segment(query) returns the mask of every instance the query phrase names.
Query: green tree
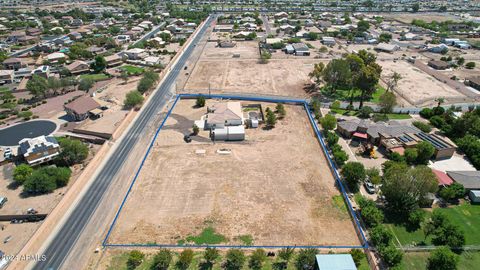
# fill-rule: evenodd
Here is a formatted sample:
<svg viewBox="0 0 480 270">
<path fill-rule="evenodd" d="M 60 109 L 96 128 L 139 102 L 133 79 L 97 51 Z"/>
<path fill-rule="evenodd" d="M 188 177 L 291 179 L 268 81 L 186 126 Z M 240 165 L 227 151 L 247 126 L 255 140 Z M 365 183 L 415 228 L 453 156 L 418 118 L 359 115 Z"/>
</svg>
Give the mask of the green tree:
<svg viewBox="0 0 480 270">
<path fill-rule="evenodd" d="M 162 248 L 154 255 L 150 269 L 153 270 L 167 270 L 171 264 L 172 258 L 173 257 L 171 251 L 167 249 L 163 248 Z"/>
<path fill-rule="evenodd" d="M 278 103 L 276 106 L 276 112 L 279 116 L 279 119 L 283 119 L 285 117 L 286 113 L 286 111 L 284 105 L 282 103 Z"/>
<path fill-rule="evenodd" d="M 318 250 L 316 249 L 300 249 L 300 251 L 299 251 L 295 262 L 295 266 L 297 270 L 313 270 L 315 269 L 316 261 L 316 255 L 318 254 Z"/>
<path fill-rule="evenodd" d="M 369 31 L 367 30 L 371 27 L 370 26 L 369 22 L 364 20 L 360 20 L 357 24 L 357 31 L 360 32 L 364 32 Z"/>
<path fill-rule="evenodd" d="M 410 213 L 407 224 L 410 230 L 416 230 L 420 228 L 421 226 L 421 225 L 425 219 L 426 215 L 425 211 L 421 210 L 422 209 L 418 209 Z"/>
<path fill-rule="evenodd" d="M 201 95 L 197 97 L 196 102 L 196 107 L 204 107 L 205 105 L 205 103 L 206 101 L 204 96 Z"/>
<path fill-rule="evenodd" d="M 312 40 L 312 41 L 317 40 L 319 36 L 318 33 L 313 32 L 309 32 L 307 35 L 307 39 Z"/>
<path fill-rule="evenodd" d="M 442 188 L 439 192 L 440 197 L 448 201 L 461 198 L 465 195 L 466 192 L 464 187 L 462 184 L 458 183 L 455 182 L 449 186 Z"/>
<path fill-rule="evenodd" d="M 432 235 L 432 244 L 440 246 L 446 245 L 452 248 L 458 248 L 462 247 L 465 243 L 465 236 L 463 231 L 457 226 L 451 223 L 447 216 L 435 209 L 432 214 L 431 218 L 426 223 L 424 226 L 424 231 L 425 237 Z"/>
<path fill-rule="evenodd" d="M 321 63 L 314 64 L 314 69 L 309 73 L 309 77 L 315 79 L 315 83 L 318 85 L 321 81 L 323 74 L 324 69 L 325 71 L 325 66 L 323 62 L 319 62 Z"/>
<path fill-rule="evenodd" d="M 95 73 L 99 73 L 103 72 L 106 68 L 107 67 L 107 63 L 104 57 L 102 56 L 96 56 L 93 63 L 91 64 L 91 68 L 93 69 Z"/>
<path fill-rule="evenodd" d="M 33 172 L 33 168 L 26 164 L 21 164 L 17 166 L 16 166 L 13 173 L 13 178 L 18 184 L 22 184 L 31 176 Z"/>
<path fill-rule="evenodd" d="M 43 194 L 51 192 L 57 188 L 56 181 L 45 172 L 44 170 L 39 169 L 34 171 L 33 171 L 32 175 L 28 177 L 24 183 L 24 192 L 34 194 Z"/>
<path fill-rule="evenodd" d="M 379 37 L 378 41 L 382 43 L 382 42 L 385 43 L 389 43 L 392 38 L 392 35 L 389 33 L 384 32 L 379 35 Z"/>
<path fill-rule="evenodd" d="M 398 217 L 406 219 L 412 211 L 416 210 L 419 206 L 420 201 L 423 200 L 428 193 L 434 193 L 438 188 L 438 184 L 436 178 L 431 169 L 425 166 L 418 166 L 410 169 L 405 163 L 392 163 L 384 172 L 381 190 L 387 202 L 387 207 L 391 212 L 396 214 Z"/>
<path fill-rule="evenodd" d="M 290 248 L 288 247 L 286 248 L 282 248 L 278 253 L 279 258 L 287 262 L 289 262 L 292 257 L 294 256 L 295 252 L 294 248 Z"/>
<path fill-rule="evenodd" d="M 350 252 L 350 254 L 352 257 L 356 266 L 358 267 L 363 259 L 366 257 L 365 253 L 360 249 L 351 249 Z"/>
<path fill-rule="evenodd" d="M 382 223 L 384 219 L 384 215 L 382 211 L 380 210 L 375 206 L 368 206 L 361 209 L 361 211 L 362 217 L 365 223 L 368 227 L 374 227 Z"/>
<path fill-rule="evenodd" d="M 343 167 L 341 173 L 347 184 L 347 185 L 351 192 L 357 192 L 359 189 L 359 184 L 365 179 L 366 175 L 365 169 L 362 163 L 358 162 L 347 162 Z"/>
<path fill-rule="evenodd" d="M 59 138 L 58 141 L 61 148 L 61 151 L 58 157 L 61 160 L 67 165 L 70 166 L 74 164 L 80 163 L 86 159 L 88 155 L 89 151 L 88 146 L 79 140 L 75 139 L 65 138 Z"/>
<path fill-rule="evenodd" d="M 328 146 L 331 147 L 333 147 L 333 145 L 337 144 L 339 140 L 339 137 L 335 132 L 327 131 L 325 135 L 325 141 L 326 141 Z"/>
<path fill-rule="evenodd" d="M 369 106 L 364 106 L 358 110 L 358 117 L 363 118 L 370 118 L 371 114 L 374 112 L 373 108 L 372 108 Z"/>
<path fill-rule="evenodd" d="M 388 230 L 384 225 L 380 225 L 375 227 L 370 231 L 370 239 L 373 245 L 379 249 L 389 246 L 393 238 L 393 235 L 390 230 Z"/>
<path fill-rule="evenodd" d="M 421 164 L 425 165 L 429 163 L 428 162 L 434 154 L 435 150 L 434 146 L 428 142 L 424 141 L 422 141 L 416 145 L 417 153 L 418 153 L 417 160 L 417 164 Z"/>
<path fill-rule="evenodd" d="M 363 107 L 363 102 L 366 98 L 367 96 L 371 96 L 376 90 L 376 86 L 378 83 L 380 77 L 380 73 L 376 67 L 372 65 L 368 65 L 364 67 L 363 67 L 360 72 L 356 78 L 355 85 L 357 87 L 361 90 L 360 101 L 360 103 L 359 108 Z"/>
<path fill-rule="evenodd" d="M 204 254 L 204 261 L 202 264 L 205 270 L 206 269 L 212 269 L 215 262 L 219 257 L 220 256 L 218 250 L 215 248 L 206 247 Z"/>
<path fill-rule="evenodd" d="M 143 261 L 145 256 L 142 252 L 137 250 L 134 250 L 129 253 L 129 254 L 127 262 L 127 269 L 129 270 L 133 270 L 137 268 Z"/>
<path fill-rule="evenodd" d="M 327 65 L 323 73 L 323 80 L 327 83 L 328 89 L 329 87 L 331 93 L 335 93 L 338 88 L 350 88 L 352 75 L 349 64 L 346 60 L 342 59 L 332 59 Z"/>
<path fill-rule="evenodd" d="M 405 159 L 408 164 L 415 164 L 417 162 L 418 154 L 417 149 L 415 148 L 407 148 L 406 150 L 405 148 L 404 155 Z"/>
<path fill-rule="evenodd" d="M 137 106 L 143 103 L 144 99 L 143 95 L 140 92 L 136 90 L 129 91 L 126 95 L 124 102 L 124 106 L 127 108 L 132 108 Z"/>
<path fill-rule="evenodd" d="M 195 124 L 192 126 L 192 130 L 194 135 L 198 135 L 199 131 L 199 127 Z"/>
<path fill-rule="evenodd" d="M 391 90 L 393 90 L 397 87 L 398 83 L 402 78 L 401 74 L 397 73 L 398 72 L 393 72 L 392 75 L 389 76 L 387 83 L 387 92 Z"/>
<path fill-rule="evenodd" d="M 120 76 L 120 77 L 124 82 L 125 85 L 127 83 L 129 78 L 129 74 L 126 70 L 122 70 Z"/>
<path fill-rule="evenodd" d="M 419 3 L 414 3 L 412 6 L 412 12 L 416 12 L 415 13 L 419 11 L 420 7 Z"/>
<path fill-rule="evenodd" d="M 261 270 L 266 259 L 266 254 L 264 250 L 262 249 L 256 249 L 250 256 L 250 258 L 248 264 L 249 268 L 253 270 Z"/>
<path fill-rule="evenodd" d="M 342 167 L 349 158 L 346 152 L 341 149 L 336 149 L 332 151 L 334 159 L 334 160 L 338 167 Z"/>
<path fill-rule="evenodd" d="M 336 126 L 337 122 L 336 117 L 330 114 L 326 114 L 323 118 L 320 119 L 320 123 L 323 129 L 326 131 L 334 130 Z"/>
<path fill-rule="evenodd" d="M 226 260 L 224 264 L 224 268 L 227 270 L 238 270 L 242 269 L 246 260 L 246 258 L 242 250 L 236 249 L 231 249 L 227 252 L 226 256 Z"/>
<path fill-rule="evenodd" d="M 379 169 L 375 167 L 373 167 L 365 170 L 367 176 L 371 183 L 375 185 L 379 185 L 381 182 L 381 178 Z"/>
<path fill-rule="evenodd" d="M 411 124 L 417 128 L 421 130 L 421 131 L 426 133 L 430 133 L 432 129 L 432 126 L 430 124 L 422 122 L 423 121 L 415 121 Z"/>
<path fill-rule="evenodd" d="M 80 79 L 79 86 L 78 85 L 79 90 L 87 91 L 91 89 L 93 86 L 95 82 L 92 78 L 87 77 L 85 78 Z"/>
<path fill-rule="evenodd" d="M 275 126 L 277 119 L 276 115 L 271 110 L 267 110 L 266 117 L 266 123 L 268 128 L 272 128 L 275 127 Z"/>
<path fill-rule="evenodd" d="M 184 249 L 179 255 L 178 260 L 176 263 L 176 265 L 177 269 L 184 270 L 188 269 L 192 262 L 193 261 L 194 253 L 192 249 Z"/>
<path fill-rule="evenodd" d="M 394 107 L 397 103 L 395 94 L 391 92 L 386 92 L 380 96 L 379 101 L 380 111 L 384 113 L 385 114 L 391 113 L 392 112 Z"/>
<path fill-rule="evenodd" d="M 37 98 L 40 97 L 45 97 L 48 89 L 48 84 L 46 79 L 42 77 L 37 75 L 33 75 L 31 79 L 27 82 L 26 88 L 28 92 Z"/>
<path fill-rule="evenodd" d="M 430 256 L 427 261 L 427 265 L 426 269 L 429 270 L 456 270 L 458 265 L 459 259 L 458 255 L 457 255 L 449 249 L 445 247 L 439 247 L 432 252 L 431 251 Z"/>
<path fill-rule="evenodd" d="M 389 266 L 392 267 L 399 265 L 402 260 L 403 256 L 403 253 L 393 245 L 388 246 L 380 249 L 380 255 L 385 263 Z"/>
</svg>

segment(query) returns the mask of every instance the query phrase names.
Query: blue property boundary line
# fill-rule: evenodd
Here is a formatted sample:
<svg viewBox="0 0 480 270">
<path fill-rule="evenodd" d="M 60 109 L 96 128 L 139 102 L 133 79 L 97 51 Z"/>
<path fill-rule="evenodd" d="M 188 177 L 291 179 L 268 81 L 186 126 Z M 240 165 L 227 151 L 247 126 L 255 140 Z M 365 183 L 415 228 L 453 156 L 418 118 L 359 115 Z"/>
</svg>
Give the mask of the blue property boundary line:
<svg viewBox="0 0 480 270">
<path fill-rule="evenodd" d="M 185 94 L 179 94 L 172 105 L 155 134 L 129 187 L 126 193 L 111 225 L 102 243 L 102 247 L 134 247 L 173 248 L 184 248 L 182 247 L 199 248 L 213 247 L 220 248 L 241 248 L 245 249 L 252 248 L 285 248 L 289 247 L 304 248 L 335 249 L 339 249 L 368 248 L 368 242 L 364 234 L 357 216 L 349 200 L 345 189 L 340 179 L 337 168 L 331 159 L 327 148 L 320 131 L 313 117 L 307 101 L 302 99 L 277 98 L 225 95 Z M 354 221 L 354 224 L 359 232 L 363 242 L 361 246 L 355 245 L 350 246 L 346 245 L 341 246 L 329 245 L 243 245 L 185 245 L 163 244 L 144 244 L 140 243 L 122 244 L 109 244 L 108 240 L 115 226 L 121 212 L 131 191 L 156 140 L 167 119 L 171 114 L 177 103 L 181 98 L 190 99 L 196 98 L 200 96 L 210 99 L 214 98 L 219 99 L 225 99 L 279 103 L 294 103 L 298 105 L 303 105 L 305 109 L 311 124 L 320 143 L 323 151 L 328 161 L 329 166 L 333 173 L 335 179 L 347 204 L 350 213 Z"/>
</svg>

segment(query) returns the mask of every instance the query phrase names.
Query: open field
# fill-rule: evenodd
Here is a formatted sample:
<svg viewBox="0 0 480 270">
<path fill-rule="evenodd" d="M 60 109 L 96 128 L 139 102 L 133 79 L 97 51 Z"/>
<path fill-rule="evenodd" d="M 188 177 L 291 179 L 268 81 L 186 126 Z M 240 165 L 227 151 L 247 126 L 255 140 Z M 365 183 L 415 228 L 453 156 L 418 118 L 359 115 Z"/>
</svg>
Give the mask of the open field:
<svg viewBox="0 0 480 270">
<path fill-rule="evenodd" d="M 339 205 L 335 197 L 340 195 L 319 144 L 303 108 L 298 106 L 286 106 L 287 116 L 278 122 L 274 129 L 266 131 L 262 128 L 246 130 L 246 140 L 241 142 L 211 142 L 206 131 L 201 131 L 199 135 L 192 137 L 193 142 L 188 144 L 183 141 L 183 135 L 190 133 L 193 121 L 199 119 L 206 112 L 206 108 L 193 108 L 194 100 L 181 100 L 177 105 L 160 133 L 128 198 L 110 238 L 109 243 L 148 243 L 169 244 L 188 243 L 278 245 L 356 245 L 360 244 L 345 205 Z M 221 155 L 215 152 L 223 148 L 231 149 L 231 154 Z M 205 154 L 195 154 L 196 150 L 206 150 Z M 273 108 L 274 104 L 262 104 L 264 110 L 267 106 Z"/>
<path fill-rule="evenodd" d="M 228 58 L 232 58 L 235 53 L 240 54 L 240 58 L 247 59 L 257 59 L 260 57 L 259 53 L 258 42 L 250 42 L 247 41 L 243 42 L 236 42 L 236 46 L 232 48 L 225 48 L 217 47 L 217 42 L 207 42 L 201 56 L 202 59 L 216 59 L 221 58 L 223 59 Z"/>
<path fill-rule="evenodd" d="M 399 82 L 395 92 L 410 103 L 414 105 L 432 105 L 436 103 L 435 99 L 441 97 L 447 99 L 465 98 L 465 96 L 456 90 L 441 82 L 417 68 L 405 61 L 380 61 L 379 64 L 383 67 L 382 78 L 383 80 L 387 80 L 395 70 L 397 72 L 403 77 Z"/>
<path fill-rule="evenodd" d="M 235 60 L 231 59 L 227 60 L 212 61 L 200 60 L 197 64 L 192 74 L 185 87 L 184 91 L 188 93 L 207 93 L 210 86 L 212 93 L 252 93 L 268 95 L 279 95 L 297 97 L 306 97 L 307 95 L 304 89 L 305 84 L 309 83 L 308 73 L 313 69 L 313 64 L 319 62 L 319 60 L 311 59 L 299 59 L 291 60 L 287 59 L 277 60 L 271 60 L 266 64 L 261 64 L 256 60 Z"/>
</svg>

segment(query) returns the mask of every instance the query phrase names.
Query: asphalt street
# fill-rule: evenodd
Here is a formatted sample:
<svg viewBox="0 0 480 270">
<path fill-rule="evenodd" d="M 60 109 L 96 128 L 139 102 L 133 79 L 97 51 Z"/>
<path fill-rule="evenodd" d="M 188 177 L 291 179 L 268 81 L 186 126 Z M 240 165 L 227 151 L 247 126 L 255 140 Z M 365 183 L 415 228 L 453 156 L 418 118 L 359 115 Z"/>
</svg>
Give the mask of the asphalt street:
<svg viewBox="0 0 480 270">
<path fill-rule="evenodd" d="M 128 132 L 119 143 L 119 147 L 116 148 L 110 159 L 101 170 L 90 187 L 74 209 L 69 217 L 49 244 L 44 253 L 47 259 L 41 262 L 37 262 L 33 269 L 62 269 L 62 264 L 69 255 L 70 251 L 81 234 L 84 228 L 101 201 L 104 194 L 111 186 L 117 172 L 128 159 L 130 152 L 140 137 L 144 134 L 149 122 L 154 119 L 158 112 L 168 101 L 168 94 L 174 85 L 177 78 L 193 50 L 195 45 L 202 37 L 214 18 L 215 17 L 211 16 L 186 49 L 158 89 L 150 98 L 151 100 L 142 111 Z"/>
<path fill-rule="evenodd" d="M 14 146 L 18 145 L 19 141 L 25 138 L 33 138 L 44 135 L 49 135 L 55 131 L 58 125 L 52 121 L 48 120 L 37 120 L 35 121 L 31 121 L 14 125 L 0 130 L 0 146 Z"/>
</svg>

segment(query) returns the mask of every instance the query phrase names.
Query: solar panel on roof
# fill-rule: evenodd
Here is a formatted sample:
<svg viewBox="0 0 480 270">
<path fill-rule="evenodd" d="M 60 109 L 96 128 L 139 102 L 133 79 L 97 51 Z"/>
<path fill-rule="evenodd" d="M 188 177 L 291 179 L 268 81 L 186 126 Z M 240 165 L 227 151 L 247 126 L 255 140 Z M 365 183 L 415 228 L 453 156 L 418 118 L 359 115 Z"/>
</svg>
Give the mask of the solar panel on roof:
<svg viewBox="0 0 480 270">
<path fill-rule="evenodd" d="M 418 137 L 425 141 L 427 141 L 431 143 L 435 148 L 440 149 L 445 149 L 450 147 L 449 145 L 438 139 L 428 134 L 426 134 L 422 132 L 419 133 L 415 135 L 419 136 Z"/>
</svg>

